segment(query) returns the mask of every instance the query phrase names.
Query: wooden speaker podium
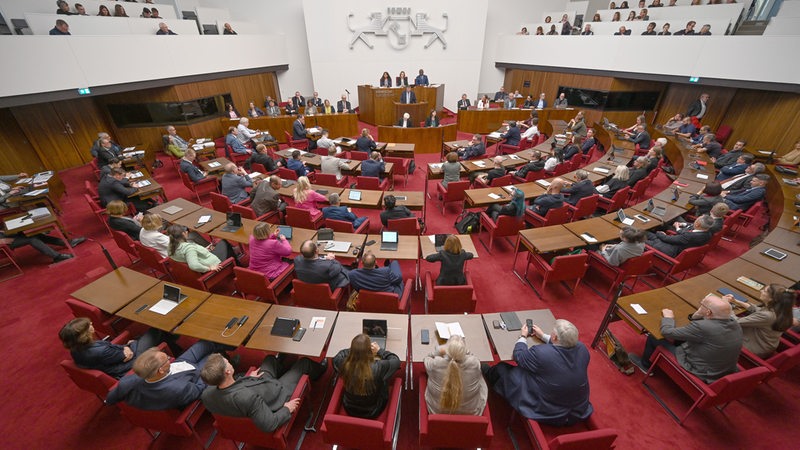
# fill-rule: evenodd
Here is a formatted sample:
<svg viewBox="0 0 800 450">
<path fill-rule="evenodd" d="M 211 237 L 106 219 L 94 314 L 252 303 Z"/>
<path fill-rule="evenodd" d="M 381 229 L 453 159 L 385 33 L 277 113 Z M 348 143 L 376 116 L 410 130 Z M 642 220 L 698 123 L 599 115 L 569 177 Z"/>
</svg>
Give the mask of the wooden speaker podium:
<svg viewBox="0 0 800 450">
<path fill-rule="evenodd" d="M 388 126 L 395 125 L 403 113 L 398 114 L 396 103 L 399 103 L 404 88 L 383 88 L 366 85 L 359 85 L 358 91 L 359 118 L 363 121 L 375 125 L 384 125 Z M 420 112 L 408 111 L 412 118 L 416 122 L 424 121 L 433 108 L 440 114 L 443 108 L 444 84 L 425 87 L 419 86 L 413 87 L 418 104 L 400 105 L 404 107 L 413 107 L 424 103 L 425 107 Z"/>
</svg>

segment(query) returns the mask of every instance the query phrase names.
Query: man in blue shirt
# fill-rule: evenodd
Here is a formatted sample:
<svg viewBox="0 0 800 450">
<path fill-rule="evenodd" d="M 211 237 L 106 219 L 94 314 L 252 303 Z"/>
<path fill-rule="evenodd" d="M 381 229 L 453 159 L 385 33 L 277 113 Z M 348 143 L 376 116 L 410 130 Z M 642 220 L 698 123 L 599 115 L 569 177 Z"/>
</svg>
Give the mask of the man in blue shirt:
<svg viewBox="0 0 800 450">
<path fill-rule="evenodd" d="M 419 74 L 415 79 L 415 85 L 420 86 L 427 86 L 429 85 L 429 81 L 427 75 L 425 75 L 423 69 L 419 69 Z"/>
<path fill-rule="evenodd" d="M 55 27 L 49 31 L 49 35 L 72 35 L 69 31 L 69 26 L 66 21 L 59 18 L 56 22 Z"/>
<path fill-rule="evenodd" d="M 353 224 L 354 229 L 357 229 L 369 218 L 365 217 L 357 217 L 349 207 L 341 206 L 339 194 L 335 193 L 331 193 L 328 198 L 330 206 L 324 207 L 322 209 L 323 217 L 327 219 L 337 220 L 349 222 Z"/>
<path fill-rule="evenodd" d="M 236 127 L 231 126 L 229 129 L 229 133 L 226 137 L 225 141 L 226 145 L 230 146 L 233 152 L 239 154 L 249 154 L 253 152 L 250 149 L 246 148 L 238 138 L 239 132 Z"/>
<path fill-rule="evenodd" d="M 294 150 L 292 153 L 291 158 L 287 160 L 286 167 L 294 171 L 298 176 L 307 176 L 309 172 L 303 161 L 300 160 L 300 156 L 301 154 L 300 150 Z"/>
<path fill-rule="evenodd" d="M 350 284 L 352 288 L 358 291 L 364 289 L 377 292 L 388 292 L 401 295 L 403 291 L 403 281 L 401 269 L 397 261 L 391 261 L 387 267 L 377 268 L 375 255 L 367 250 L 362 259 L 362 268 L 353 270 L 349 272 Z"/>
</svg>

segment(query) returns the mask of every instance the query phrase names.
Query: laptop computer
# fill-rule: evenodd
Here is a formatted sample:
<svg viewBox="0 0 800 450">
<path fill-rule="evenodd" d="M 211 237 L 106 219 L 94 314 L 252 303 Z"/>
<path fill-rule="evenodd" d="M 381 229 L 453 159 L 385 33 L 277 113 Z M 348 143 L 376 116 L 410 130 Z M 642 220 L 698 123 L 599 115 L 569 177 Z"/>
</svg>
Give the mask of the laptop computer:
<svg viewBox="0 0 800 450">
<path fill-rule="evenodd" d="M 362 195 L 361 191 L 354 190 L 350 190 L 349 192 L 348 199 L 352 201 L 360 201 L 362 196 Z"/>
<path fill-rule="evenodd" d="M 241 214 L 237 213 L 229 212 L 227 214 L 227 218 L 226 225 L 222 229 L 222 231 L 229 232 L 235 232 L 239 230 L 242 226 L 241 218 Z"/>
<path fill-rule="evenodd" d="M 369 336 L 371 340 L 379 345 L 381 349 L 385 349 L 386 347 L 387 330 L 388 330 L 387 320 L 373 319 L 362 319 L 362 325 L 363 333 Z"/>
<path fill-rule="evenodd" d="M 278 225 L 279 233 L 284 236 L 287 240 L 291 240 L 292 238 L 292 227 L 290 226 L 284 225 Z"/>
<path fill-rule="evenodd" d="M 396 251 L 398 248 L 398 232 L 394 231 L 383 231 L 381 234 L 381 243 L 380 250 L 385 251 Z"/>
<path fill-rule="evenodd" d="M 166 300 L 174 302 L 179 304 L 189 296 L 181 293 L 181 289 L 178 287 L 165 284 L 163 288 L 162 300 Z"/>
</svg>

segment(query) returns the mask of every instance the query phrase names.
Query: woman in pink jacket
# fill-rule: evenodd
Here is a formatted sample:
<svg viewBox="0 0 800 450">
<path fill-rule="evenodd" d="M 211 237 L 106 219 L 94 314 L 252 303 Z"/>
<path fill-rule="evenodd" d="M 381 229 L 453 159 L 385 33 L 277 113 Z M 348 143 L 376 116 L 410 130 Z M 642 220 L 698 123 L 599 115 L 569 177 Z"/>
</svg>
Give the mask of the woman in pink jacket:
<svg viewBox="0 0 800 450">
<path fill-rule="evenodd" d="M 315 219 L 323 214 L 317 206 L 317 202 L 327 202 L 327 198 L 321 194 L 311 189 L 310 183 L 307 177 L 301 175 L 297 181 L 295 191 L 293 196 L 295 201 L 295 207 L 311 211 L 312 219 Z"/>
<path fill-rule="evenodd" d="M 249 241 L 250 257 L 249 269 L 258 272 L 262 273 L 271 280 L 281 274 L 291 263 L 283 260 L 284 257 L 288 257 L 291 253 L 291 246 L 287 239 L 279 233 L 279 227 L 261 221 L 254 229 Z"/>
</svg>

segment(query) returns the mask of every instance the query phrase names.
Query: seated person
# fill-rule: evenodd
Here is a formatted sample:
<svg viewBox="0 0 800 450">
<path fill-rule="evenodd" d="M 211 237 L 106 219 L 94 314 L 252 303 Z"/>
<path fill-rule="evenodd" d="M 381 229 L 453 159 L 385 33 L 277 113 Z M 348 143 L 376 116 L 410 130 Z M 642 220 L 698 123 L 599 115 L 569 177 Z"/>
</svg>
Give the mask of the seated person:
<svg viewBox="0 0 800 450">
<path fill-rule="evenodd" d="M 151 200 L 142 200 L 136 194 L 139 187 L 138 183 L 132 183 L 127 179 L 127 175 L 124 169 L 120 168 L 116 168 L 111 170 L 110 174 L 103 177 L 98 185 L 98 194 L 100 198 L 101 206 L 106 206 L 111 202 L 115 200 L 121 201 L 125 203 L 129 202 L 133 204 L 137 211 L 143 212 L 149 209 L 155 205 L 155 201 Z"/>
<path fill-rule="evenodd" d="M 253 186 L 253 182 L 243 167 L 238 167 L 233 163 L 227 163 L 224 168 L 224 173 L 221 179 L 221 193 L 227 197 L 233 204 L 241 203 L 249 198 L 249 194 L 245 189 Z"/>
<path fill-rule="evenodd" d="M 561 192 L 566 183 L 565 179 L 559 178 L 555 178 L 551 183 L 544 194 L 538 196 L 528 208 L 535 213 L 543 217 L 545 216 L 550 209 L 559 208 L 563 206 L 565 200 Z"/>
<path fill-rule="evenodd" d="M 724 376 L 737 371 L 737 364 L 743 340 L 742 329 L 732 311 L 731 304 L 715 295 L 709 294 L 700 302 L 698 310 L 692 314 L 690 323 L 676 329 L 673 310 L 663 309 L 660 329 L 663 339 L 659 340 L 649 334 L 641 358 L 629 352 L 630 360 L 643 370 L 648 370 L 652 362 L 650 358 L 657 347 L 663 347 L 675 355 L 678 362 L 684 369 L 696 376 L 706 383 L 711 383 Z"/>
<path fill-rule="evenodd" d="M 107 205 L 106 212 L 109 216 L 108 220 L 108 224 L 111 229 L 124 232 L 128 235 L 135 241 L 139 241 L 140 232 L 142 228 L 140 224 L 143 214 L 139 213 L 133 218 L 125 216 L 128 211 L 128 206 L 123 202 L 119 200 L 114 200 Z"/>
<path fill-rule="evenodd" d="M 338 193 L 331 193 L 328 197 L 329 206 L 323 207 L 322 210 L 323 217 L 326 219 L 338 220 L 352 223 L 354 229 L 358 229 L 367 219 L 367 217 L 358 217 L 352 212 L 351 208 L 340 205 L 340 198 Z"/>
<path fill-rule="evenodd" d="M 241 134 L 239 130 L 235 127 L 230 126 L 228 130 L 229 132 L 226 136 L 225 141 L 226 145 L 230 147 L 230 151 L 231 151 L 235 154 L 249 154 L 253 152 L 245 146 L 241 139 Z"/>
<path fill-rule="evenodd" d="M 648 161 L 647 157 L 643 156 L 638 156 L 634 161 L 632 167 L 629 171 L 628 186 L 634 187 L 637 182 L 643 179 L 647 176 L 647 167 Z"/>
<path fill-rule="evenodd" d="M 620 230 L 620 238 L 621 242 L 617 244 L 604 244 L 600 246 L 600 253 L 605 259 L 609 265 L 617 267 L 629 259 L 640 256 L 644 253 L 645 247 L 646 233 L 631 226 L 626 226 Z"/>
<path fill-rule="evenodd" d="M 237 127 L 237 137 L 242 144 L 249 144 L 255 145 L 255 141 L 263 139 L 265 134 L 269 134 L 258 130 L 254 130 L 249 128 L 249 119 L 246 117 L 241 117 L 239 120 L 239 124 Z"/>
<path fill-rule="evenodd" d="M 409 113 L 408 114 L 407 112 L 403 114 L 402 118 L 398 120 L 397 126 L 401 128 L 411 128 L 416 126 Z"/>
<path fill-rule="evenodd" d="M 350 113 L 352 109 L 351 104 L 352 103 L 347 100 L 347 96 L 343 94 L 341 97 L 341 100 L 337 102 L 337 113 Z"/>
<path fill-rule="evenodd" d="M 440 126 L 440 122 L 439 118 L 435 109 L 434 109 L 426 119 L 425 122 L 425 127 L 436 127 Z"/>
<path fill-rule="evenodd" d="M 699 215 L 708 214 L 714 205 L 724 200 L 721 195 L 722 189 L 720 183 L 715 181 L 716 182 L 707 183 L 702 191 L 695 194 L 690 195 L 688 203 L 695 207 L 695 215 Z"/>
<path fill-rule="evenodd" d="M 321 129 L 321 137 L 317 141 L 317 147 L 327 150 L 333 149 L 335 154 L 341 152 L 339 148 L 337 152 L 336 144 L 333 140 L 329 138 L 329 131 L 326 129 Z"/>
<path fill-rule="evenodd" d="M 660 161 L 663 156 L 663 151 L 662 146 L 658 141 L 653 147 L 649 149 L 646 155 L 647 161 L 645 168 L 648 174 L 657 168 Z"/>
<path fill-rule="evenodd" d="M 567 130 L 571 131 L 575 135 L 579 136 L 581 138 L 586 137 L 588 129 L 585 122 L 584 117 L 583 111 L 579 111 L 574 118 L 569 121 L 567 125 Z"/>
<path fill-rule="evenodd" d="M 699 153 L 706 153 L 709 157 L 713 158 L 717 158 L 721 156 L 722 152 L 722 147 L 720 143 L 716 141 L 716 137 L 713 133 L 709 133 L 704 135 L 702 143 L 695 145 L 695 151 Z"/>
<path fill-rule="evenodd" d="M 97 151 L 97 165 L 102 168 L 105 164 L 106 166 L 112 158 L 123 159 L 122 150 L 118 145 L 111 141 L 110 137 L 106 134 L 103 138 L 99 138 L 99 146 L 96 147 Z"/>
<path fill-rule="evenodd" d="M 765 173 L 766 167 L 763 163 L 753 163 L 745 169 L 745 173 L 733 177 L 727 180 L 725 180 L 721 183 L 723 192 L 732 192 L 751 187 L 751 182 L 755 175 Z"/>
<path fill-rule="evenodd" d="M 636 132 L 628 139 L 636 145 L 638 145 L 640 149 L 645 150 L 649 149 L 651 145 L 651 140 L 650 136 L 646 130 L 643 124 L 636 127 Z"/>
<path fill-rule="evenodd" d="M 357 268 L 348 272 L 351 287 L 357 291 L 364 289 L 369 291 L 394 293 L 399 296 L 402 294 L 404 285 L 402 274 L 399 264 L 396 260 L 388 261 L 388 266 L 378 268 L 376 264 L 376 257 L 371 251 L 367 250 L 362 258 L 362 268 Z"/>
<path fill-rule="evenodd" d="M 425 259 L 429 262 L 441 262 L 440 272 L 436 280 L 436 286 L 445 286 L 466 285 L 466 280 L 464 265 L 467 260 L 473 259 L 474 255 L 471 253 L 463 250 L 460 240 L 457 235 L 448 235 L 441 250 L 429 255 Z"/>
<path fill-rule="evenodd" d="M 372 177 L 378 178 L 380 182 L 383 180 L 385 168 L 385 163 L 382 158 L 380 153 L 374 150 L 370 155 L 370 159 L 364 160 L 361 164 L 361 176 Z"/>
<path fill-rule="evenodd" d="M 464 148 L 458 150 L 458 152 L 460 159 L 464 160 L 484 155 L 486 150 L 481 134 L 475 134 L 469 142 L 468 146 Z"/>
<path fill-rule="evenodd" d="M 627 186 L 628 186 L 629 170 L 627 166 L 621 164 L 616 166 L 613 176 L 604 184 L 597 187 L 596 189 L 603 197 L 611 199 L 617 191 Z"/>
<path fill-rule="evenodd" d="M 226 350 L 224 345 L 200 340 L 172 362 L 167 354 L 155 347 L 147 349 L 137 357 L 133 364 L 134 374 L 129 374 L 122 377 L 116 387 L 110 391 L 105 401 L 108 406 L 123 401 L 133 407 L 144 410 L 181 409 L 199 399 L 206 385 L 200 378 L 200 372 L 210 354 Z"/>
<path fill-rule="evenodd" d="M 521 138 L 521 134 L 518 126 L 517 125 L 516 121 L 510 121 L 508 125 L 507 131 L 499 136 L 505 140 L 505 144 L 512 146 L 518 146 Z"/>
<path fill-rule="evenodd" d="M 499 89 L 500 90 L 495 93 L 494 100 L 496 102 L 498 102 L 508 98 L 508 93 L 506 93 L 505 89 L 502 85 Z"/>
<path fill-rule="evenodd" d="M 166 149 L 168 153 L 177 158 L 181 158 L 185 155 L 185 150 L 180 147 L 173 136 L 166 136 L 167 144 Z"/>
<path fill-rule="evenodd" d="M 207 248 L 200 245 L 193 241 L 189 241 L 189 229 L 180 225 L 171 225 L 166 229 L 170 239 L 169 250 L 169 254 L 170 258 L 176 261 L 186 263 L 191 270 L 200 273 L 205 273 L 211 271 L 219 271 L 221 262 L 234 255 L 233 250 L 228 242 L 222 239 L 216 246 L 211 246 L 211 251 Z"/>
<path fill-rule="evenodd" d="M 280 197 L 279 190 L 282 186 L 282 181 L 280 177 L 276 175 L 272 175 L 268 179 L 258 183 L 256 187 L 251 190 L 250 196 L 252 200 L 251 207 L 258 217 L 273 211 L 277 211 L 282 214 L 284 213 L 287 205 L 285 201 Z"/>
<path fill-rule="evenodd" d="M 321 194 L 313 190 L 307 177 L 300 177 L 297 181 L 293 196 L 296 208 L 305 209 L 311 212 L 312 221 L 316 219 L 323 214 L 319 209 L 317 203 L 320 202 L 326 202 L 327 198 Z"/>
<path fill-rule="evenodd" d="M 561 193 L 566 196 L 566 202 L 574 206 L 578 203 L 579 200 L 585 197 L 588 197 L 597 193 L 591 180 L 588 178 L 589 174 L 586 170 L 580 169 L 576 171 L 575 175 L 578 180 L 576 183 L 572 183 L 570 187 L 562 189 Z"/>
<path fill-rule="evenodd" d="M 592 148 L 596 145 L 597 141 L 594 135 L 594 130 L 591 128 L 589 128 L 585 138 L 581 144 L 581 154 L 587 155 Z"/>
<path fill-rule="evenodd" d="M 712 236 L 709 230 L 714 224 L 713 219 L 709 216 L 699 216 L 694 222 L 693 227 L 683 230 L 677 234 L 669 235 L 661 231 L 654 233 L 648 232 L 647 241 L 648 245 L 669 256 L 675 258 L 683 251 L 689 248 L 698 247 L 706 244 L 710 240 Z"/>
<path fill-rule="evenodd" d="M 281 115 L 280 107 L 275 104 L 277 103 L 273 100 L 271 99 L 267 101 L 266 111 L 266 115 L 269 117 L 276 117 L 280 115 Z"/>
<path fill-rule="evenodd" d="M 755 157 L 751 154 L 743 154 L 736 159 L 736 160 L 733 164 L 727 165 L 722 167 L 716 178 L 719 181 L 723 181 L 744 173 L 747 168 L 752 162 Z"/>
<path fill-rule="evenodd" d="M 350 348 L 339 351 L 333 359 L 333 365 L 341 378 L 344 386 L 343 407 L 349 416 L 371 419 L 379 416 L 388 402 L 389 388 L 389 382 L 400 368 L 400 359 L 393 353 L 380 348 L 378 344 L 371 341 L 367 334 L 359 334 L 353 338 Z"/>
<path fill-rule="evenodd" d="M 539 121 L 538 117 L 534 117 L 529 120 L 531 120 L 530 124 L 525 131 L 521 134 L 521 140 L 523 139 L 532 140 L 532 138 L 539 135 L 540 133 L 538 129 L 538 125 Z"/>
<path fill-rule="evenodd" d="M 286 167 L 296 173 L 298 177 L 306 177 L 310 172 L 304 161 L 301 160 L 301 150 L 293 150 L 291 154 L 291 158 L 287 160 Z"/>
<path fill-rule="evenodd" d="M 132 368 L 135 358 L 162 341 L 162 332 L 154 328 L 150 329 L 138 339 L 128 341 L 125 345 L 113 344 L 108 340 L 95 338 L 95 330 L 90 319 L 85 317 L 78 317 L 65 324 L 59 332 L 59 337 L 64 347 L 70 350 L 71 357 L 77 366 L 84 369 L 99 370 L 116 379 L 120 379 Z M 172 346 L 179 349 L 173 342 Z"/>
<path fill-rule="evenodd" d="M 163 224 L 163 220 L 158 214 L 152 213 L 145 213 L 141 220 L 141 228 L 139 236 L 139 240 L 141 244 L 147 247 L 153 248 L 158 251 L 162 258 L 168 257 L 170 238 L 162 232 Z"/>
<path fill-rule="evenodd" d="M 316 105 L 314 104 L 313 100 L 308 100 L 306 106 L 304 113 L 307 116 L 313 116 L 318 114 L 318 110 Z"/>
<path fill-rule="evenodd" d="M 525 324 L 520 331 L 520 336 L 515 345 L 513 355 L 516 366 L 502 362 L 488 370 L 485 374 L 489 385 L 499 394 L 507 400 L 512 407 L 524 417 L 550 426 L 568 426 L 587 419 L 594 411 L 589 399 L 589 384 L 587 372 L 590 355 L 585 345 L 578 340 L 578 330 L 573 324 L 562 319 L 556 321 L 551 335 L 545 334 L 536 324 L 531 331 Z M 545 345 L 534 345 L 528 348 L 527 338 L 531 333 L 546 343 Z"/>
<path fill-rule="evenodd" d="M 736 191 L 730 192 L 722 192 L 721 194 L 725 203 L 729 206 L 732 211 L 741 210 L 746 210 L 751 207 L 755 203 L 764 199 L 766 194 L 766 186 L 769 180 L 769 175 L 759 173 L 750 180 L 750 187 Z"/>
<path fill-rule="evenodd" d="M 477 110 L 489 109 L 491 104 L 491 101 L 487 95 L 483 95 L 478 101 L 476 105 Z"/>
<path fill-rule="evenodd" d="M 348 170 L 349 166 L 345 159 L 336 157 L 337 151 L 336 147 L 334 146 L 327 149 L 327 155 L 321 157 L 321 173 L 326 174 L 331 174 L 335 175 L 337 180 L 341 180 L 343 176 L 341 170 L 343 169 Z"/>
<path fill-rule="evenodd" d="M 505 159 L 503 156 L 497 156 L 492 159 L 494 165 L 488 172 L 480 173 L 475 176 L 475 180 L 483 184 L 488 185 L 496 178 L 499 178 L 506 175 L 506 170 L 502 164 Z"/>
<path fill-rule="evenodd" d="M 510 202 L 502 206 L 497 203 L 492 204 L 487 208 L 486 213 L 495 223 L 498 217 L 502 215 L 514 216 L 518 218 L 522 217 L 525 209 L 524 202 L 524 192 L 516 188 L 512 192 Z"/>
<path fill-rule="evenodd" d="M 684 117 L 681 126 L 677 128 L 674 132 L 676 136 L 681 137 L 687 139 L 691 138 L 696 132 L 696 128 L 693 123 L 691 117 Z"/>
<path fill-rule="evenodd" d="M 192 148 L 188 148 L 180 162 L 179 167 L 182 172 L 187 174 L 191 182 L 195 183 L 206 178 L 207 174 L 199 169 L 194 163 L 196 156 L 196 152 Z"/>
<path fill-rule="evenodd" d="M 743 347 L 750 351 L 760 358 L 766 359 L 773 355 L 779 346 L 781 338 L 784 332 L 791 327 L 793 316 L 792 308 L 795 301 L 795 293 L 778 284 L 770 284 L 761 289 L 760 299 L 764 306 L 757 306 L 748 302 L 741 302 L 729 294 L 722 297 L 722 299 L 747 310 L 749 314 L 736 318 L 742 328 L 743 336 Z"/>
<path fill-rule="evenodd" d="M 577 135 L 573 135 L 570 140 L 568 144 L 563 148 L 563 160 L 568 161 L 577 156 L 581 153 L 580 146 L 580 137 Z"/>
<path fill-rule="evenodd" d="M 328 283 L 332 290 L 341 287 L 345 287 L 349 285 L 348 273 L 336 259 L 333 254 L 327 254 L 320 258 L 317 245 L 314 241 L 308 240 L 302 243 L 300 249 L 301 254 L 294 259 L 295 269 L 295 274 L 300 281 L 313 284 L 324 283 Z"/>
<path fill-rule="evenodd" d="M 800 139 L 794 145 L 794 149 L 782 156 L 775 158 L 775 162 L 778 164 L 797 165 L 800 161 Z"/>
<path fill-rule="evenodd" d="M 280 161 L 273 160 L 269 155 L 268 150 L 266 145 L 262 143 L 257 145 L 255 150 L 244 164 L 247 169 L 251 168 L 253 163 L 261 164 L 269 172 L 273 172 L 283 165 Z M 265 176 L 268 174 L 261 174 Z"/>
<path fill-rule="evenodd" d="M 369 132 L 367 128 L 362 129 L 361 135 L 356 141 L 356 148 L 358 151 L 369 152 L 374 151 L 377 147 L 376 143 Z"/>
<path fill-rule="evenodd" d="M 518 177 L 525 178 L 529 172 L 537 172 L 543 170 L 545 163 L 542 159 L 542 155 L 540 151 L 535 150 L 531 152 L 530 160 L 525 164 L 519 167 L 513 174 Z"/>
<path fill-rule="evenodd" d="M 250 101 L 249 104 L 247 114 L 251 117 L 255 118 L 260 117 L 266 115 L 264 111 L 257 107 L 253 101 Z"/>
<path fill-rule="evenodd" d="M 663 130 L 669 132 L 674 132 L 678 130 L 683 124 L 683 114 L 678 113 L 663 125 Z"/>
<path fill-rule="evenodd" d="M 720 169 L 731 164 L 735 164 L 740 156 L 747 155 L 753 156 L 749 153 L 745 153 L 744 146 L 745 148 L 746 142 L 744 139 L 738 139 L 731 150 L 717 158 L 712 158 L 712 160 L 716 169 Z"/>
<path fill-rule="evenodd" d="M 425 397 L 428 412 L 432 414 L 446 414 L 481 415 L 486 405 L 488 396 L 488 389 L 481 372 L 481 364 L 479 359 L 468 351 L 464 338 L 459 335 L 452 335 L 445 345 L 439 346 L 432 352 L 424 358 L 423 362 L 428 379 Z"/>
<path fill-rule="evenodd" d="M 471 105 L 471 103 L 466 94 L 462 94 L 461 98 L 457 103 L 457 109 L 460 110 L 467 110 Z"/>
<path fill-rule="evenodd" d="M 713 225 L 708 230 L 712 236 L 722 230 L 726 216 L 730 209 L 726 204 L 720 201 L 711 207 L 710 211 L 704 215 L 710 216 L 713 221 Z M 673 222 L 672 226 L 676 232 L 687 232 L 694 229 L 694 223 L 685 222 L 683 218 L 681 216 Z"/>
<path fill-rule="evenodd" d="M 294 98 L 295 97 L 291 97 L 287 102 L 285 108 L 285 114 L 288 115 L 294 115 L 298 113 L 299 111 L 299 106 L 296 106 L 293 100 Z"/>
<path fill-rule="evenodd" d="M 711 128 L 707 125 L 702 125 L 696 135 L 690 139 L 691 142 L 695 148 L 702 144 L 703 140 L 706 135 L 711 134 Z"/>
<path fill-rule="evenodd" d="M 554 101 L 553 107 L 556 108 L 566 108 L 570 105 L 568 105 L 568 101 L 566 97 L 564 92 L 560 93 L 558 98 Z"/>
<path fill-rule="evenodd" d="M 512 96 L 514 95 L 509 95 L 503 99 L 503 107 L 506 109 L 512 109 L 516 108 L 516 99 Z"/>
<path fill-rule="evenodd" d="M 270 280 L 274 279 L 286 270 L 291 264 L 286 260 L 292 253 L 291 245 L 287 239 L 280 233 L 280 229 L 276 226 L 265 222 L 259 222 L 254 228 L 252 234 L 249 239 L 249 269 L 261 273 Z"/>
<path fill-rule="evenodd" d="M 400 205 L 396 205 L 396 197 L 390 194 L 384 196 L 384 211 L 380 212 L 380 217 L 383 227 L 388 227 L 388 220 L 399 219 L 411 217 L 415 217 L 412 213 L 406 206 Z"/>
<path fill-rule="evenodd" d="M 311 380 L 316 380 L 326 371 L 327 363 L 318 363 L 306 358 L 299 358 L 288 371 L 283 371 L 277 358 L 273 355 L 268 355 L 263 361 L 259 369 L 251 375 L 234 378 L 235 370 L 228 360 L 218 353 L 210 355 L 200 374 L 203 381 L 208 385 L 202 393 L 201 397 L 204 405 L 212 414 L 233 417 L 249 417 L 260 431 L 270 434 L 287 422 L 300 406 L 300 398 L 290 398 L 302 376 L 308 374 Z"/>
</svg>

